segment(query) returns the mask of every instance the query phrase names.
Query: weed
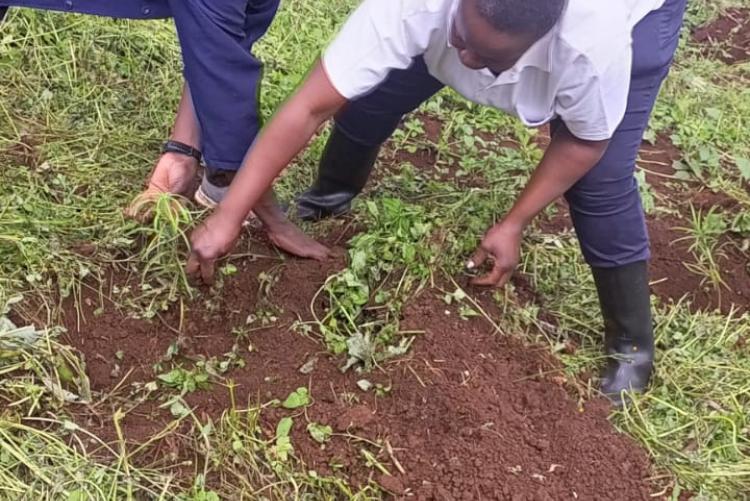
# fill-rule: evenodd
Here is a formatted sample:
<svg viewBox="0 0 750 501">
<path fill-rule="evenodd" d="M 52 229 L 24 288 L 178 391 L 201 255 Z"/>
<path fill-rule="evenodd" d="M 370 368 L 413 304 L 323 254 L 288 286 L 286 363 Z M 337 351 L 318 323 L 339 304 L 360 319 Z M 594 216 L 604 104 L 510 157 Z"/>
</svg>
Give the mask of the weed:
<svg viewBox="0 0 750 501">
<path fill-rule="evenodd" d="M 685 263 L 686 267 L 692 272 L 702 276 L 704 281 L 707 281 L 717 290 L 726 284 L 721 275 L 721 271 L 717 259 L 723 255 L 719 245 L 719 239 L 727 229 L 727 223 L 722 214 L 711 208 L 705 215 L 701 211 L 697 212 L 691 204 L 691 226 L 687 228 L 679 228 L 690 235 L 684 238 L 691 240 L 689 250 L 697 260 L 693 263 Z"/>
</svg>

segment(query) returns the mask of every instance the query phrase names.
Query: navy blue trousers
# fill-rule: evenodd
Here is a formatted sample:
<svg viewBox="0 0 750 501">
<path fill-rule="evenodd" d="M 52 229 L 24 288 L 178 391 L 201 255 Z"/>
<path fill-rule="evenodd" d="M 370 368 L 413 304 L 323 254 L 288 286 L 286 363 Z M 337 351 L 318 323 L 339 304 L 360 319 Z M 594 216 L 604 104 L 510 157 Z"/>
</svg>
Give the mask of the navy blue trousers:
<svg viewBox="0 0 750 501">
<path fill-rule="evenodd" d="M 237 170 L 260 128 L 258 98 L 263 64 L 251 53 L 252 46 L 267 30 L 277 11 L 279 0 L 0 0 L 0 12 L 7 6 L 26 7 L 84 13 L 119 18 L 148 18 L 173 17 L 182 50 L 184 76 L 191 93 L 197 118 L 201 128 L 202 140 L 201 148 L 207 165 L 218 169 Z"/>
<path fill-rule="evenodd" d="M 584 257 L 591 266 L 604 268 L 620 266 L 649 259 L 650 255 L 648 234 L 637 182 L 634 176 L 637 155 L 652 110 L 661 85 L 669 71 L 679 39 L 679 34 L 687 0 L 667 0 L 661 8 L 650 13 L 633 30 L 633 65 L 626 113 L 614 134 L 602 159 L 565 194 Z M 371 93 L 352 102 L 335 117 L 338 129 L 355 141 L 368 146 L 380 145 L 391 135 L 404 115 L 413 110 L 443 87 L 442 83 L 430 75 L 422 58 L 416 58 L 409 69 L 392 71 L 384 82 Z M 560 123 L 552 122 L 552 132 Z"/>
</svg>

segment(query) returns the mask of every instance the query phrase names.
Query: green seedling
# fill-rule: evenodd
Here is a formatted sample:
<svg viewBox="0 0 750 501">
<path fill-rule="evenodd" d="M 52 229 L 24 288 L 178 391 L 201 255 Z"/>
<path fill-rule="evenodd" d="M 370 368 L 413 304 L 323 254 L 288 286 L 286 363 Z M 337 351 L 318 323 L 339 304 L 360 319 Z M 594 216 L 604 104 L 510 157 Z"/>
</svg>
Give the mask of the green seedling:
<svg viewBox="0 0 750 501">
<path fill-rule="evenodd" d="M 317 442 L 323 444 L 329 441 L 333 433 L 331 426 L 321 424 L 312 422 L 307 425 L 307 430 L 311 437 Z"/>
<path fill-rule="evenodd" d="M 312 401 L 307 388 L 301 387 L 289 394 L 282 404 L 282 407 L 289 409 L 295 409 L 311 405 Z"/>
</svg>

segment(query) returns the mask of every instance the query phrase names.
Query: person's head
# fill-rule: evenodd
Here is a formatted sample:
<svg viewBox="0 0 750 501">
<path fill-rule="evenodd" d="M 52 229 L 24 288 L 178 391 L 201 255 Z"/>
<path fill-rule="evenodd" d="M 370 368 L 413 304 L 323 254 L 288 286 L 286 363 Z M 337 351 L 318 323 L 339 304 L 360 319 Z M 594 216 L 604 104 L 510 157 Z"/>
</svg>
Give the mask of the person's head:
<svg viewBox="0 0 750 501">
<path fill-rule="evenodd" d="M 472 69 L 487 68 L 497 75 L 512 67 L 528 49 L 554 26 L 561 16 L 564 9 L 566 0 L 461 0 L 450 30 L 450 42 L 458 50 L 461 63 Z"/>
</svg>

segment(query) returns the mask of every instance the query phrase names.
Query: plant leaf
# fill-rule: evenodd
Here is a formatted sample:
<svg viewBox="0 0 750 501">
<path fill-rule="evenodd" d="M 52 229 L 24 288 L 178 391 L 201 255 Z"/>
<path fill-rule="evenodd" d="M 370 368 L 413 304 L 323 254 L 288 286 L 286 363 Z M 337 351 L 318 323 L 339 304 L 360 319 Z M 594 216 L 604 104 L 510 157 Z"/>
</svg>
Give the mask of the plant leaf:
<svg viewBox="0 0 750 501">
<path fill-rule="evenodd" d="M 750 180 L 750 159 L 742 157 L 735 158 L 735 163 L 737 166 L 743 179 Z"/>
<path fill-rule="evenodd" d="M 278 422 L 276 430 L 276 438 L 284 437 L 288 437 L 290 432 L 293 425 L 293 417 L 284 417 Z"/>
<path fill-rule="evenodd" d="M 304 364 L 299 368 L 299 372 L 303 374 L 308 374 L 312 373 L 318 360 L 317 356 L 310 358 L 305 364 Z"/>
<path fill-rule="evenodd" d="M 286 399 L 282 404 L 282 407 L 289 409 L 293 409 L 309 406 L 311 401 L 310 398 L 309 393 L 306 387 L 300 387 L 289 395 Z"/>
<path fill-rule="evenodd" d="M 319 424 L 319 423 L 312 422 L 307 425 L 307 430 L 311 436 L 315 441 L 319 443 L 323 443 L 327 442 L 330 438 L 333 432 L 331 426 Z"/>
</svg>

